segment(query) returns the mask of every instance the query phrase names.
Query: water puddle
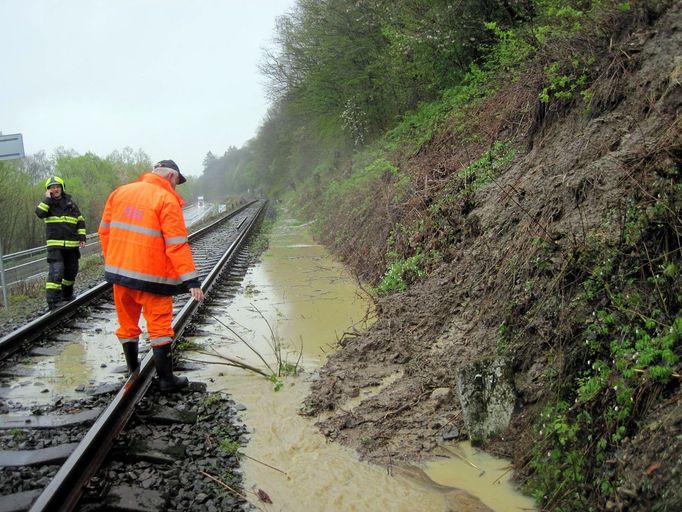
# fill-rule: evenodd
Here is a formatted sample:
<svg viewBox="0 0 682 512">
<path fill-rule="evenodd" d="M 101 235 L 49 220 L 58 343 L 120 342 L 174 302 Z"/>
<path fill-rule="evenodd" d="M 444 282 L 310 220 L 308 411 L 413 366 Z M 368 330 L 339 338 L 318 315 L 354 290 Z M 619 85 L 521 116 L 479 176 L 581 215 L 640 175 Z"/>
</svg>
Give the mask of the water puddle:
<svg viewBox="0 0 682 512">
<path fill-rule="evenodd" d="M 206 327 L 212 334 L 197 337 L 196 342 L 206 345 L 202 353 L 187 354 L 189 358 L 224 363 L 220 358 L 207 356 L 210 350 L 261 368 L 265 365 L 246 344 L 250 345 L 274 368 L 277 353 L 284 362 L 297 363 L 305 370 L 301 375 L 272 382 L 253 373 L 223 365 L 210 365 L 191 377 L 212 382 L 211 389 L 225 391 L 247 407 L 242 417 L 253 433 L 244 452 L 245 487 L 250 493 L 262 488 L 274 502 L 266 505 L 251 494 L 251 501 L 261 509 L 271 511 L 315 510 L 336 511 L 496 511 L 535 510 L 532 500 L 516 492 L 509 480 L 508 462 L 480 453 L 465 445 L 452 446 L 447 458 L 439 458 L 420 467 L 408 465 L 387 469 L 358 461 L 353 451 L 327 441 L 316 429 L 313 421 L 297 414 L 310 387 L 307 380 L 322 363 L 344 331 L 362 327 L 369 303 L 340 265 L 331 260 L 325 249 L 314 243 L 303 225 L 289 219 L 277 223 L 271 236 L 270 245 L 261 262 L 247 273 L 241 290 L 224 313 L 215 313 L 214 324 Z M 378 388 L 362 392 L 357 401 L 377 393 Z M 394 375 L 381 385 L 387 385 L 400 375 Z"/>
<path fill-rule="evenodd" d="M 125 363 L 120 345 L 114 333 L 117 326 L 116 315 L 113 311 L 99 315 L 98 322 L 106 327 L 100 332 L 96 332 L 84 326 L 66 340 L 47 348 L 37 348 L 33 355 L 25 357 L 20 365 L 10 369 L 0 377 L 0 398 L 9 401 L 15 400 L 26 406 L 38 406 L 53 403 L 58 399 L 71 400 L 81 398 L 94 386 L 123 381 L 126 375 L 123 367 Z M 78 317 L 67 322 L 79 322 Z"/>
<path fill-rule="evenodd" d="M 431 480 L 440 485 L 456 487 L 467 490 L 471 494 L 480 498 L 483 503 L 495 511 L 522 510 L 536 510 L 533 500 L 527 497 L 518 495 L 514 491 L 511 481 L 512 471 L 509 463 L 477 449 L 471 446 L 470 442 L 463 442 L 455 444 L 445 444 L 444 451 L 452 457 L 434 460 L 426 463 L 424 470 Z"/>
</svg>

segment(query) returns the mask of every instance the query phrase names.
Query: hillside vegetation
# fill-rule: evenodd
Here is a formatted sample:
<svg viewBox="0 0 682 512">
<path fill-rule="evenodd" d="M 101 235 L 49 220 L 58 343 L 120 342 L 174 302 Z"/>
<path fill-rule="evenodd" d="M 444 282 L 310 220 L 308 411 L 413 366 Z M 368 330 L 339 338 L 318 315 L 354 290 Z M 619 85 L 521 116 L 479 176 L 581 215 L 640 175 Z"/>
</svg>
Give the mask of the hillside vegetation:
<svg viewBox="0 0 682 512">
<path fill-rule="evenodd" d="M 377 297 L 377 321 L 369 331 L 345 336 L 322 370 L 305 405 L 308 414 L 335 411 L 319 426 L 328 437 L 355 447 L 366 458 L 385 465 L 433 453 L 446 427 L 467 434 L 456 395 L 455 369 L 471 361 L 501 356 L 512 364 L 519 404 L 508 430 L 487 442 L 485 448 L 513 459 L 520 485 L 547 510 L 680 510 L 682 457 L 680 266 L 682 19 L 679 2 L 545 1 L 466 2 L 302 0 L 278 25 L 278 46 L 263 62 L 275 103 L 255 140 L 220 157 L 208 156 L 203 179 L 288 200 L 304 216 L 316 220 L 316 235 L 372 287 Z M 346 399 L 394 374 L 401 377 L 349 412 L 338 408 Z"/>
</svg>

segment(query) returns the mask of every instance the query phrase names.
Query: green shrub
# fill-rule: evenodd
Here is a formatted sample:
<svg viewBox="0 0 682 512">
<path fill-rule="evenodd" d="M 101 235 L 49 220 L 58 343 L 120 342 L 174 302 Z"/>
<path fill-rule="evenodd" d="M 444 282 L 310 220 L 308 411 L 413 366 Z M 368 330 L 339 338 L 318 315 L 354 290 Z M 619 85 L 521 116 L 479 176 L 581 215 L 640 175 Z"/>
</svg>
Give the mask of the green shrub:
<svg viewBox="0 0 682 512">
<path fill-rule="evenodd" d="M 420 253 L 407 258 L 400 258 L 394 253 L 391 255 L 396 259 L 390 265 L 376 289 L 378 296 L 384 296 L 397 291 L 405 291 L 409 285 L 426 274 L 420 267 L 424 256 Z"/>
</svg>

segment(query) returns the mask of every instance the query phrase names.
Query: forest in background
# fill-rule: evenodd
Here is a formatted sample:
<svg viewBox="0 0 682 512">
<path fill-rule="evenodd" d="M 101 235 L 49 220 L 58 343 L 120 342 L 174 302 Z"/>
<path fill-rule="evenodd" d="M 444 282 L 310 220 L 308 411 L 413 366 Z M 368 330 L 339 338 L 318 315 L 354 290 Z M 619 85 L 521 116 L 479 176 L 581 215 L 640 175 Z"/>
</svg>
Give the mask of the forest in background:
<svg viewBox="0 0 682 512">
<path fill-rule="evenodd" d="M 416 147 L 459 106 L 489 93 L 491 74 L 502 68 L 516 65 L 544 44 L 545 39 L 587 16 L 587 11 L 562 1 L 498 0 L 474 1 L 300 0 L 291 12 L 278 18 L 275 33 L 275 47 L 266 52 L 260 66 L 273 104 L 256 136 L 241 148 L 231 147 L 221 156 L 207 154 L 201 183 L 206 194 L 233 193 L 257 190 L 272 197 L 349 176 L 353 166 L 369 164 L 365 160 L 403 143 Z M 391 171 L 391 165 L 378 162 L 368 172 Z M 356 170 L 366 175 L 365 168 Z"/>
</svg>

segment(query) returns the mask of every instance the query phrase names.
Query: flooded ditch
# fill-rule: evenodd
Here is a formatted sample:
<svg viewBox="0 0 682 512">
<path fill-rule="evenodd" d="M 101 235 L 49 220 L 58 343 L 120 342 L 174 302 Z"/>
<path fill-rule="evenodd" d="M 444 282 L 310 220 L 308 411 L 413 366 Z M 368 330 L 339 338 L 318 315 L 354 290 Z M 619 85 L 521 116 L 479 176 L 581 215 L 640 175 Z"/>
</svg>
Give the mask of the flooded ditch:
<svg viewBox="0 0 682 512">
<path fill-rule="evenodd" d="M 273 504 L 258 503 L 263 510 L 411 511 L 535 510 L 532 499 L 519 494 L 510 482 L 509 463 L 481 452 L 464 443 L 451 446 L 452 457 L 438 458 L 421 465 L 397 466 L 389 469 L 359 461 L 354 451 L 326 440 L 315 428 L 314 421 L 298 413 L 315 372 L 344 331 L 363 327 L 370 302 L 341 265 L 333 261 L 325 249 L 313 241 L 305 226 L 292 219 L 278 221 L 271 234 L 270 246 L 259 263 L 247 272 L 240 291 L 225 313 L 215 314 L 215 323 L 210 326 L 213 334 L 196 341 L 207 348 L 254 366 L 264 367 L 261 356 L 276 369 L 275 347 L 281 344 L 281 360 L 296 365 L 303 371 L 297 376 L 288 376 L 274 382 L 252 372 L 217 364 L 202 370 L 204 379 L 211 382 L 208 389 L 224 391 L 246 407 L 242 417 L 252 433 L 249 444 L 244 448 L 245 488 L 251 491 L 264 490 L 272 498 Z M 189 355 L 192 359 L 220 362 L 220 358 L 210 358 L 203 352 Z M 377 388 L 360 394 L 359 400 L 377 392 Z"/>
</svg>

